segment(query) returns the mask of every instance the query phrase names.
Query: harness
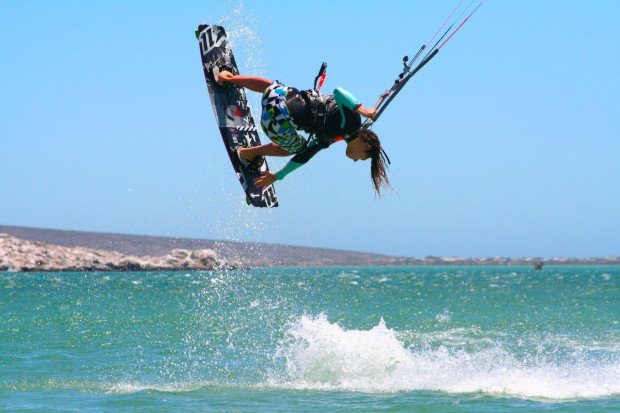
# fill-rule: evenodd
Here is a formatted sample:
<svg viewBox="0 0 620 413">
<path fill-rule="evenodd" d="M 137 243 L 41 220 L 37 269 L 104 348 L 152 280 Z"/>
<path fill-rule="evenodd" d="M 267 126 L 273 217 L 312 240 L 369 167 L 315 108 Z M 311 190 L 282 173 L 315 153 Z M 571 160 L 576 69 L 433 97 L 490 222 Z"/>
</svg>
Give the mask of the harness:
<svg viewBox="0 0 620 413">
<path fill-rule="evenodd" d="M 331 95 L 324 95 L 315 90 L 307 90 L 302 93 L 307 104 L 313 120 L 312 124 L 307 127 L 306 132 L 316 135 L 320 138 L 321 132 L 325 129 L 327 122 L 328 114 L 337 108 L 336 100 Z M 328 142 L 325 147 L 329 146 Z"/>
</svg>

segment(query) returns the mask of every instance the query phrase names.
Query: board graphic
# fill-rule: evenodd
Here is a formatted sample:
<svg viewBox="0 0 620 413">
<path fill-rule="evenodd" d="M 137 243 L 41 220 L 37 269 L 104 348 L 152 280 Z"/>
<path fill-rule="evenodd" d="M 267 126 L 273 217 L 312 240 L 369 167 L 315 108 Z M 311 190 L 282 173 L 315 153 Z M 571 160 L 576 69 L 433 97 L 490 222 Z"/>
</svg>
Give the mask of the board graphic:
<svg viewBox="0 0 620 413">
<path fill-rule="evenodd" d="M 258 168 L 243 165 L 238 159 L 235 151 L 238 146 L 248 147 L 261 145 L 259 135 L 248 105 L 244 88 L 231 85 L 220 86 L 215 81 L 213 72 L 214 68 L 224 68 L 238 74 L 237 66 L 225 32 L 224 27 L 213 25 L 200 25 L 196 33 L 199 43 L 203 69 L 211 101 L 222 138 L 235 172 L 246 194 L 247 203 L 257 207 L 277 207 L 278 203 L 273 185 L 263 189 L 254 184 L 254 180 L 269 170 L 266 160 L 255 162 L 262 165 Z"/>
</svg>

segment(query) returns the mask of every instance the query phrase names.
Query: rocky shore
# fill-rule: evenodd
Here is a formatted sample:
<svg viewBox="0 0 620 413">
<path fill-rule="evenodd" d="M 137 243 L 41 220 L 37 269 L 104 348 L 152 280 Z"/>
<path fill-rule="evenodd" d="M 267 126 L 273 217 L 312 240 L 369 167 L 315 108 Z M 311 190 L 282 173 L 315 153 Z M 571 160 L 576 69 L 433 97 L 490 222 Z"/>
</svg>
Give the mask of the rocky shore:
<svg viewBox="0 0 620 413">
<path fill-rule="evenodd" d="M 503 257 L 478 258 L 474 257 L 451 257 L 429 256 L 423 258 L 401 257 L 373 253 L 286 245 L 232 241 L 76 231 L 0 225 L 0 271 L 101 271 L 178 270 L 199 270 L 226 269 L 271 266 L 530 266 L 539 268 L 556 265 L 620 265 L 620 257 L 579 258 Z"/>
<path fill-rule="evenodd" d="M 112 251 L 108 251 L 79 247 L 66 247 L 35 241 L 29 241 L 17 238 L 0 232 L 0 271 L 26 272 L 31 271 L 130 271 L 165 270 L 207 270 L 238 269 L 240 265 L 222 260 L 212 249 L 199 249 L 195 250 L 179 249 L 174 249 L 164 256 L 135 256 Z"/>
</svg>

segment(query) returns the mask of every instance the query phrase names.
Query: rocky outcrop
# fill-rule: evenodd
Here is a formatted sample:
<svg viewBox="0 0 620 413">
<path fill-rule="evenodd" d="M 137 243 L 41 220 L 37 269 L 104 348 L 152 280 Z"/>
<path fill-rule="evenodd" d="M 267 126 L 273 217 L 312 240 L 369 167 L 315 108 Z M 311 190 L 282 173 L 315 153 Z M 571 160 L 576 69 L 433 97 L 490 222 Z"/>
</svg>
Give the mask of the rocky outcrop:
<svg viewBox="0 0 620 413">
<path fill-rule="evenodd" d="M 90 232 L 7 226 L 0 224 L 0 232 L 16 238 L 10 242 L 0 243 L 0 270 L 26 268 L 52 270 L 73 268 L 99 270 L 103 262 L 105 270 L 124 270 L 177 269 L 194 268 L 201 269 L 270 266 L 507 266 L 539 266 L 542 262 L 545 267 L 553 265 L 620 265 L 620 256 L 584 258 L 498 257 L 485 258 L 428 256 L 424 258 L 400 257 L 372 253 L 285 245 L 233 241 Z M 91 261 L 65 261 L 62 257 L 58 258 L 55 253 L 91 257 Z M 9 255 L 9 246 L 12 250 Z"/>
<path fill-rule="evenodd" d="M 27 241 L 5 234 L 0 234 L 0 271 L 135 271 L 158 270 L 193 270 L 238 269 L 239 265 L 222 260 L 213 250 L 207 249 L 192 250 L 182 249 L 174 249 L 169 254 L 162 256 L 134 256 L 112 251 L 108 251 L 79 247 L 66 247 L 34 241 Z"/>
</svg>

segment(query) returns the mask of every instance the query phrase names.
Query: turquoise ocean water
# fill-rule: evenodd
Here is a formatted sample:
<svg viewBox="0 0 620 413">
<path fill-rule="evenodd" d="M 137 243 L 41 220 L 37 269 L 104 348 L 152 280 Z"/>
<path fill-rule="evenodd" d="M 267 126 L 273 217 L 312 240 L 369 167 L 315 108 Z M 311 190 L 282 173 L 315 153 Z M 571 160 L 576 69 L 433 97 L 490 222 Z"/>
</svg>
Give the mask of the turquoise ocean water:
<svg viewBox="0 0 620 413">
<path fill-rule="evenodd" d="M 620 411 L 620 267 L 546 267 L 542 272 L 524 267 L 343 268 L 280 268 L 230 272 L 71 273 L 0 273 L 0 411 L 77 411 L 413 411 L 436 412 L 559 411 L 581 412 Z"/>
</svg>

